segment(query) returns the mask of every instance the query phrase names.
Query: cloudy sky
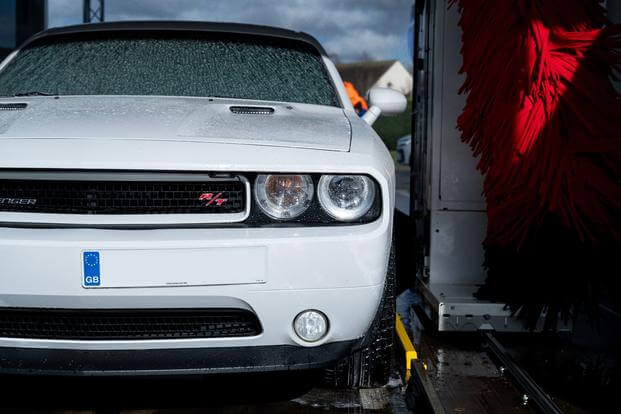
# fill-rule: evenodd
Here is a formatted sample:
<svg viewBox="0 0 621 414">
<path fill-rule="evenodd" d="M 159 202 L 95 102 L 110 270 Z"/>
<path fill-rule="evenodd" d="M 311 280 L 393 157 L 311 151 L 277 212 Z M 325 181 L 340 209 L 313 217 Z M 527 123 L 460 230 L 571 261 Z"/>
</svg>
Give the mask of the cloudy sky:
<svg viewBox="0 0 621 414">
<path fill-rule="evenodd" d="M 407 41 L 407 31 L 412 0 L 106 0 L 105 20 L 109 21 L 158 19 L 179 20 L 202 20 L 261 24 L 277 26 L 310 33 L 322 43 L 327 52 L 343 62 L 366 60 L 400 59 L 406 66 L 411 66 Z M 49 20 L 49 27 L 81 23 L 82 19 L 82 0 L 48 0 Z"/>
</svg>

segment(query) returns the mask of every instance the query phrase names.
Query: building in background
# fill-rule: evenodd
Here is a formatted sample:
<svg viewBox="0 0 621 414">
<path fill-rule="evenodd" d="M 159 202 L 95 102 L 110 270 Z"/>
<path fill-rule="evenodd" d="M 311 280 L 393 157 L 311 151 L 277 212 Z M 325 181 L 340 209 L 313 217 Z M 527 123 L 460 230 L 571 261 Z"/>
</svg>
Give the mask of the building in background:
<svg viewBox="0 0 621 414">
<path fill-rule="evenodd" d="M 387 61 L 371 61 L 336 65 L 343 80 L 351 82 L 354 86 L 362 95 L 366 95 L 369 89 L 373 87 L 383 87 L 395 89 L 407 96 L 411 93 L 413 85 L 413 80 L 412 75 L 399 60 L 391 60 Z"/>
<path fill-rule="evenodd" d="M 45 29 L 47 25 L 47 0 L 0 0 L 0 59 L 5 57 L 27 39 L 31 36 L 40 31 Z"/>
</svg>

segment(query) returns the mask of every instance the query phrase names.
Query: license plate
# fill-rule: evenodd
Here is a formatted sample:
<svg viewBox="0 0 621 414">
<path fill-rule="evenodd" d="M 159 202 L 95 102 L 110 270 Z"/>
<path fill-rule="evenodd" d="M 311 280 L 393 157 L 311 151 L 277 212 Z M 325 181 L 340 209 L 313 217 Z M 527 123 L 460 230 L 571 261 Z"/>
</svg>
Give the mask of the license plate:
<svg viewBox="0 0 621 414">
<path fill-rule="evenodd" d="M 82 287 L 87 288 L 113 288 L 158 287 L 253 284 L 267 283 L 266 259 L 267 255 L 266 248 L 262 246 L 246 247 L 183 249 L 121 250 L 91 250 L 82 252 L 82 266 L 83 270 Z"/>
</svg>

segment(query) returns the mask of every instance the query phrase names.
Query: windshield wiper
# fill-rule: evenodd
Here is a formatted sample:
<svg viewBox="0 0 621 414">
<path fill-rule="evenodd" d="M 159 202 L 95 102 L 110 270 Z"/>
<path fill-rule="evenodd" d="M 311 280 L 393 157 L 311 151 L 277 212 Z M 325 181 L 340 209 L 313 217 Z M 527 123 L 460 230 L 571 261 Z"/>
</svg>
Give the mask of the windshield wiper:
<svg viewBox="0 0 621 414">
<path fill-rule="evenodd" d="M 28 91 L 30 92 L 25 92 L 15 93 L 14 95 L 15 97 L 32 96 L 55 96 L 55 94 L 47 93 L 48 92 L 34 91 Z"/>
</svg>

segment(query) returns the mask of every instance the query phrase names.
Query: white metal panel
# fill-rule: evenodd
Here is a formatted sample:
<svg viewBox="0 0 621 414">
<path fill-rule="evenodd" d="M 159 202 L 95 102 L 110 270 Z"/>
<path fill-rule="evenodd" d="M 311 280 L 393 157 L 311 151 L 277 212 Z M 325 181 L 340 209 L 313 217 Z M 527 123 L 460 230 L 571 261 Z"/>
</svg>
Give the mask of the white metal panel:
<svg viewBox="0 0 621 414">
<path fill-rule="evenodd" d="M 480 173 L 476 169 L 476 161 L 467 145 L 461 142 L 456 126 L 457 118 L 463 107 L 465 99 L 457 93 L 464 78 L 458 74 L 461 64 L 460 48 L 461 44 L 457 8 L 453 7 L 447 10 L 445 2 L 437 0 L 434 4 L 432 42 L 432 66 L 430 75 L 433 89 L 430 105 L 431 120 L 430 124 L 429 149 L 431 156 L 431 197 L 429 283 L 468 284 L 484 283 L 485 272 L 482 266 L 484 257 L 482 244 L 486 231 L 485 205 L 481 198 L 482 181 Z"/>
<path fill-rule="evenodd" d="M 427 301 L 427 305 L 424 310 L 431 318 L 435 320 L 439 331 L 453 331 L 472 332 L 484 328 L 491 328 L 498 332 L 524 332 L 524 322 L 513 315 L 513 311 L 504 304 L 478 300 L 473 295 L 478 289 L 478 285 L 446 283 L 435 284 L 421 285 L 422 293 Z M 557 326 L 558 331 L 570 331 L 572 327 L 572 321 L 561 321 Z M 541 314 L 534 331 L 544 331 L 545 314 Z"/>
<path fill-rule="evenodd" d="M 482 212 L 476 212 L 436 211 L 432 216 L 431 226 L 430 265 L 430 280 L 434 283 L 467 284 L 482 284 L 486 278 L 483 266 L 484 255 L 482 245 L 486 231 L 486 214 Z"/>
<path fill-rule="evenodd" d="M 456 6 L 444 11 L 442 42 L 440 52 L 443 65 L 434 72 L 435 76 L 442 76 L 442 86 L 440 100 L 433 103 L 441 105 L 440 146 L 440 208 L 464 210 L 484 210 L 485 206 L 482 197 L 482 176 L 476 169 L 476 161 L 469 147 L 461 141 L 460 133 L 457 129 L 457 119 L 465 104 L 465 95 L 459 95 L 458 91 L 466 77 L 457 73 L 462 64 L 462 58 L 460 53 L 461 43 L 461 31 L 458 25 L 459 14 Z"/>
</svg>

